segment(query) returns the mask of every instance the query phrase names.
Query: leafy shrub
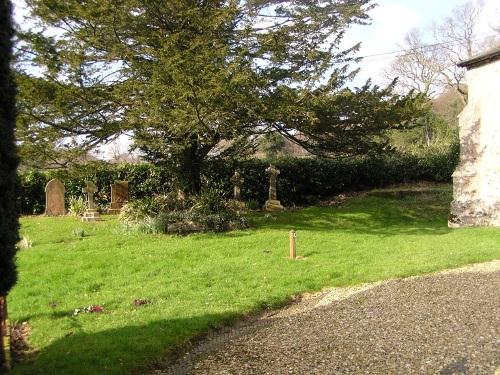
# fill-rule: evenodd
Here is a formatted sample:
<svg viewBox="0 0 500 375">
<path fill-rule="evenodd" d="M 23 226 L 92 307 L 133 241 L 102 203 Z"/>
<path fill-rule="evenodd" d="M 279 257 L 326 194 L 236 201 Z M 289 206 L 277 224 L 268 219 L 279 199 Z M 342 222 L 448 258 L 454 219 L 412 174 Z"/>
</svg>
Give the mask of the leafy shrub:
<svg viewBox="0 0 500 375">
<path fill-rule="evenodd" d="M 435 182 L 450 182 L 452 174 L 458 162 L 458 146 L 454 145 L 448 152 L 429 152 L 425 154 L 408 153 L 378 156 L 337 159 L 307 158 L 281 158 L 275 162 L 281 171 L 278 181 L 278 198 L 287 206 L 313 203 L 319 199 L 346 192 L 378 188 L 389 185 L 425 180 Z M 173 190 L 173 172 L 168 166 L 147 164 L 133 165 L 112 165 L 101 161 L 72 169 L 42 172 L 25 172 L 21 174 L 21 186 L 18 201 L 21 212 L 27 214 L 42 213 L 45 205 L 44 185 L 52 178 L 56 177 L 64 182 L 68 199 L 72 196 L 79 196 L 86 180 L 93 180 L 99 188 L 95 201 L 101 207 L 110 205 L 110 184 L 117 180 L 128 180 L 130 188 L 130 201 L 147 200 L 166 210 L 182 210 L 194 203 L 189 199 L 181 200 Z M 219 194 L 225 197 L 232 196 L 233 187 L 230 181 L 235 169 L 239 169 L 245 180 L 241 193 L 243 201 L 247 202 L 251 209 L 260 208 L 267 198 L 269 180 L 265 173 L 265 168 L 270 164 L 267 160 L 253 159 L 239 162 L 219 161 L 207 162 L 204 166 L 203 175 L 206 186 L 215 186 Z M 206 196 L 207 201 L 203 205 L 218 204 Z"/>
<path fill-rule="evenodd" d="M 133 201 L 124 206 L 120 215 L 120 219 L 125 226 L 146 233 L 171 233 L 184 234 L 197 231 L 211 231 L 218 232 L 247 227 L 249 223 L 235 209 L 232 201 L 224 199 L 221 195 L 221 190 L 213 189 L 205 189 L 198 197 L 184 198 L 180 197 L 175 193 L 170 193 L 152 198 Z"/>
<path fill-rule="evenodd" d="M 68 211 L 71 216 L 82 216 L 84 213 L 86 209 L 85 200 L 81 197 L 77 197 L 71 196 L 68 201 L 69 207 Z"/>
<path fill-rule="evenodd" d="M 121 209 L 119 218 L 122 222 L 126 224 L 133 225 L 148 218 L 153 215 L 157 214 L 159 212 L 154 204 L 154 198 L 144 198 L 130 201 L 124 205 Z"/>
<path fill-rule="evenodd" d="M 247 209 L 248 208 L 250 210 L 258 210 L 262 207 L 256 199 L 251 199 L 246 202 Z"/>
<path fill-rule="evenodd" d="M 213 187 L 204 188 L 200 195 L 196 197 L 193 209 L 200 214 L 204 214 L 207 215 L 227 211 L 228 207 L 228 201 L 223 198 L 224 192 L 222 189 Z"/>
<path fill-rule="evenodd" d="M 20 175 L 19 184 L 19 191 L 17 199 L 17 203 L 20 211 L 25 214 L 40 214 L 44 212 L 45 206 L 45 186 L 49 179 L 42 173 L 38 171 L 28 171 Z"/>
</svg>

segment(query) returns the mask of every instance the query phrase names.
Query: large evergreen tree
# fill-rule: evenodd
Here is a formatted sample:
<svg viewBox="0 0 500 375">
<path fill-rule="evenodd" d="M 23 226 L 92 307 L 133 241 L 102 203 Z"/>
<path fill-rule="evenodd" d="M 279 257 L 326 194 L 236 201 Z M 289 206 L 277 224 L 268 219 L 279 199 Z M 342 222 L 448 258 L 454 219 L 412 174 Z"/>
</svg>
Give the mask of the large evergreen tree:
<svg viewBox="0 0 500 375">
<path fill-rule="evenodd" d="M 16 281 L 16 271 L 14 258 L 16 250 L 16 243 L 18 239 L 18 213 L 16 207 L 16 190 L 17 182 L 16 171 L 18 162 L 16 152 L 14 135 L 15 123 L 15 87 L 13 77 L 10 71 L 10 65 L 13 31 L 11 23 L 11 5 L 9 0 L 0 0 L 0 193 L 0 328 L 0 370 L 9 366 L 10 353 L 5 352 L 4 337 L 8 332 L 6 299 L 7 294 Z"/>
<path fill-rule="evenodd" d="M 168 0 L 113 0 L 109 1 L 51 0 L 27 0 L 32 13 L 40 22 L 40 28 L 23 34 L 18 65 L 21 96 L 19 137 L 25 144 L 52 145 L 54 140 L 76 137 L 82 145 L 92 146 L 126 132 L 133 135 L 136 146 L 152 161 L 170 163 L 177 169 L 180 187 L 187 191 L 200 191 L 203 162 L 209 158 L 241 155 L 258 134 L 276 131 L 314 153 L 349 155 L 387 148 L 386 130 L 406 126 L 417 113 L 414 98 L 393 96 L 391 88 L 384 90 L 369 85 L 354 91 L 344 87 L 355 75 L 347 67 L 357 46 L 340 50 L 341 39 L 350 24 L 368 22 L 369 0 Z"/>
</svg>

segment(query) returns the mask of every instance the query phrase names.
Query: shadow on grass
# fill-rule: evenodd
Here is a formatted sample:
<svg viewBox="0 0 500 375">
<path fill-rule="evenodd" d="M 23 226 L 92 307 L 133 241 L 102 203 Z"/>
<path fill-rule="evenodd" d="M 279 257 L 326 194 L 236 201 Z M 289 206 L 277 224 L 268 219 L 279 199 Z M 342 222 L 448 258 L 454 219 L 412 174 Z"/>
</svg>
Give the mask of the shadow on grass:
<svg viewBox="0 0 500 375">
<path fill-rule="evenodd" d="M 178 347 L 185 343 L 187 339 L 198 334 L 234 321 L 236 316 L 229 314 L 211 314 L 182 319 L 162 320 L 143 325 L 130 326 L 93 333 L 87 333 L 76 330 L 68 332 L 65 337 L 59 338 L 40 350 L 36 357 L 16 364 L 11 374 L 50 375 L 124 374 L 147 373 L 151 370 L 151 366 L 165 358 L 167 348 Z"/>
<path fill-rule="evenodd" d="M 434 191 L 404 190 L 406 191 L 382 192 L 372 192 L 363 197 L 356 198 L 341 207 L 312 207 L 299 210 L 280 213 L 262 214 L 255 215 L 252 219 L 256 222 L 258 228 L 278 229 L 279 230 L 299 229 L 317 232 L 334 231 L 338 233 L 351 233 L 387 236 L 406 234 L 430 234 L 437 235 L 446 234 L 452 231 L 447 225 L 448 208 L 451 197 L 447 191 Z"/>
</svg>

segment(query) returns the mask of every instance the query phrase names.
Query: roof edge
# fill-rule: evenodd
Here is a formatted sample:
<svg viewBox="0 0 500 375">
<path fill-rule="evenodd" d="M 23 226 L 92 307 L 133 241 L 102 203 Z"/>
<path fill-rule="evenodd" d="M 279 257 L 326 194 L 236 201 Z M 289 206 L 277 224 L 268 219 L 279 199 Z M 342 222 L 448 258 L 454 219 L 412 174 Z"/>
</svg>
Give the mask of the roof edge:
<svg viewBox="0 0 500 375">
<path fill-rule="evenodd" d="M 462 61 L 457 64 L 458 67 L 464 67 L 468 69 L 474 68 L 479 66 L 484 65 L 493 61 L 500 58 L 500 45 L 496 47 L 485 52 L 475 56 L 467 60 Z"/>
</svg>

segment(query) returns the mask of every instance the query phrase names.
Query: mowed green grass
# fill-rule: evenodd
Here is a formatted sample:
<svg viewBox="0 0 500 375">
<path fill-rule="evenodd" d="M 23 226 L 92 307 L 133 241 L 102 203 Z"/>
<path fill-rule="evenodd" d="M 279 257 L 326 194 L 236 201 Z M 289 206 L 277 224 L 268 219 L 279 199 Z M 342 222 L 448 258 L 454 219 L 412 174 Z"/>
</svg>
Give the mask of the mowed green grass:
<svg viewBox="0 0 500 375">
<path fill-rule="evenodd" d="M 14 321 L 27 321 L 32 328 L 31 342 L 39 352 L 35 359 L 17 365 L 12 374 L 124 374 L 145 371 L 153 361 L 197 334 L 253 311 L 282 304 L 292 295 L 325 287 L 348 285 L 419 274 L 500 258 L 500 230 L 491 228 L 448 229 L 447 216 L 451 193 L 450 186 L 436 186 L 427 191 L 380 191 L 356 198 L 341 208 L 310 208 L 271 215 L 254 214 L 255 225 L 252 229 L 221 234 L 199 234 L 182 237 L 163 235 L 125 234 L 116 219 L 108 216 L 100 223 L 83 223 L 75 218 L 26 217 L 22 219 L 22 234 L 33 241 L 33 247 L 20 251 L 18 257 L 19 281 L 9 296 L 10 319 Z M 288 231 L 293 228 L 297 230 L 297 251 L 304 259 L 288 260 Z M 106 313 L 73 315 L 73 309 L 94 304 L 103 305 Z M 83 228 L 88 236 L 81 239 L 71 234 L 75 228 Z M 151 300 L 151 304 L 135 307 L 132 302 L 138 298 Z"/>
</svg>

